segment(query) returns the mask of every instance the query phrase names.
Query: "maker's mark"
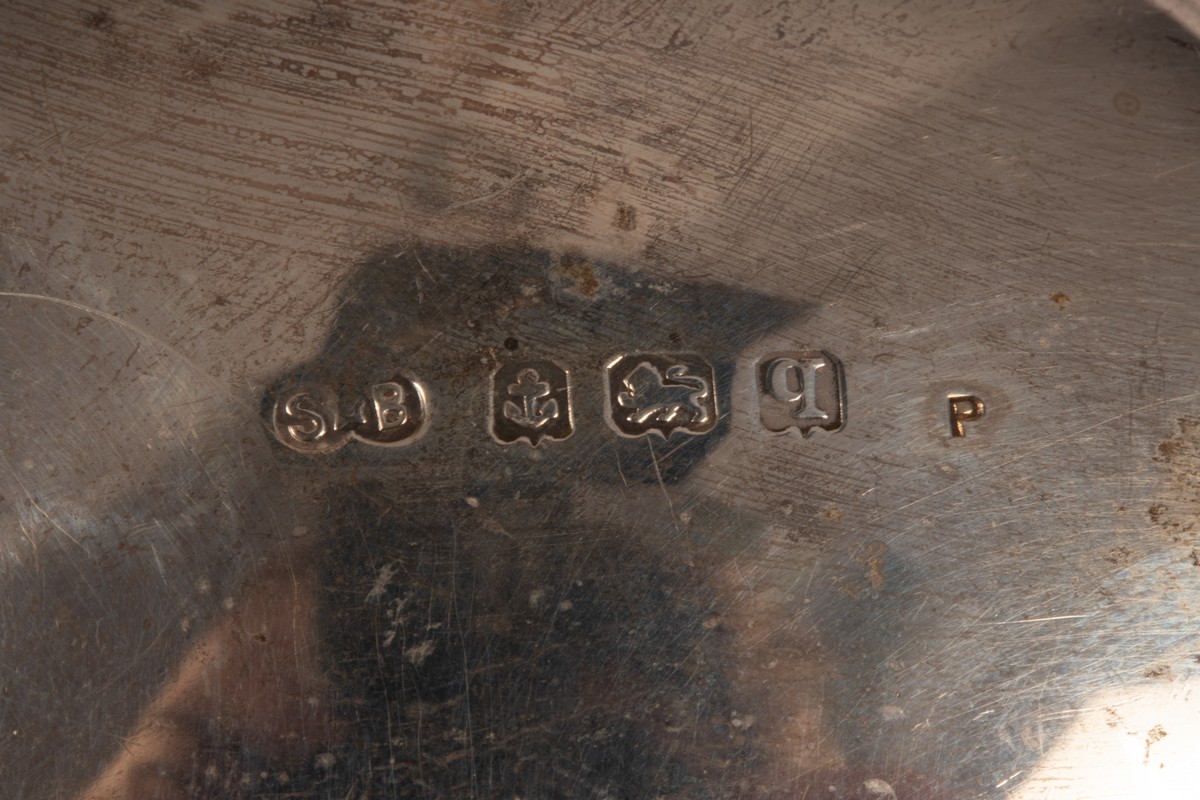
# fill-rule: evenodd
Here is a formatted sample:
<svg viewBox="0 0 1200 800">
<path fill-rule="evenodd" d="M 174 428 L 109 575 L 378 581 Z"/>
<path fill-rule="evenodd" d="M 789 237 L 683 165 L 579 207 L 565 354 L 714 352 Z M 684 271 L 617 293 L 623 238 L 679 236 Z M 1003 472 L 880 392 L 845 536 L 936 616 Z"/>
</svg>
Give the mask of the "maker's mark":
<svg viewBox="0 0 1200 800">
<path fill-rule="evenodd" d="M 401 446 L 416 440 L 426 431 L 429 421 L 429 403 L 427 393 L 419 381 L 403 373 L 396 373 L 387 380 L 372 384 L 356 400 L 349 413 L 343 413 L 342 398 L 329 387 L 318 384 L 301 384 L 281 393 L 274 407 L 273 424 L 275 434 L 281 443 L 297 451 L 308 453 L 330 452 L 343 446 L 351 439 L 378 446 Z"/>
</svg>

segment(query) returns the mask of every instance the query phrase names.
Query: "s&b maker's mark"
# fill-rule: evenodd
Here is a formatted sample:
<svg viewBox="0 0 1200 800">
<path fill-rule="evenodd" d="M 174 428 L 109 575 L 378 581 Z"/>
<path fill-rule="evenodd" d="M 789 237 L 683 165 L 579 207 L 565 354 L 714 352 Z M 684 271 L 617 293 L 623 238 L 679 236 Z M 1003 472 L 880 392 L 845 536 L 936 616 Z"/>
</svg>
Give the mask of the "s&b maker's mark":
<svg viewBox="0 0 1200 800">
<path fill-rule="evenodd" d="M 339 398 L 333 390 L 320 384 L 307 384 L 295 387 L 281 395 L 275 406 L 273 422 L 276 436 L 283 444 L 302 452 L 329 452 L 339 448 L 352 438 L 369 444 L 381 446 L 397 446 L 407 444 L 419 438 L 427 429 L 429 421 L 429 404 L 424 387 L 416 380 L 404 374 L 396 374 L 391 379 L 371 385 L 364 396 L 356 402 L 351 413 L 343 417 Z"/>
<path fill-rule="evenodd" d="M 513 362 L 500 367 L 493 376 L 491 398 L 491 420 L 493 436 L 501 443 L 508 444 L 523 440 L 536 447 L 542 439 L 561 440 L 568 438 L 573 432 L 569 378 L 566 370 L 547 360 Z"/>
<path fill-rule="evenodd" d="M 714 388 L 715 379 L 712 367 L 700 357 L 686 354 L 665 354 L 636 353 L 614 357 L 606 365 L 606 410 L 608 421 L 622 436 L 635 437 L 656 433 L 665 439 L 677 432 L 694 435 L 709 433 L 717 422 L 717 406 Z"/>
<path fill-rule="evenodd" d="M 769 355 L 758 361 L 757 374 L 761 422 L 769 431 L 781 433 L 794 426 L 807 438 L 815 427 L 833 432 L 843 428 L 845 417 L 845 405 L 844 370 L 840 361 L 827 351 L 803 351 L 794 353 L 778 353 Z"/>
</svg>

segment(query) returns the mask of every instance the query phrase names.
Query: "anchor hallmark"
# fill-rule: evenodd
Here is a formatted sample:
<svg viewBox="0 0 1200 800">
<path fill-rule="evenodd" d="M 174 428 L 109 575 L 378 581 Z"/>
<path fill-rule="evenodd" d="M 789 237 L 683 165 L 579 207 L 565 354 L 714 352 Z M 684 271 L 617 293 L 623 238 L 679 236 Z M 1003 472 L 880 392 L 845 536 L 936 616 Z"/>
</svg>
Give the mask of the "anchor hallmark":
<svg viewBox="0 0 1200 800">
<path fill-rule="evenodd" d="M 699 356 L 686 354 L 635 353 L 613 357 L 606 365 L 606 414 L 609 422 L 619 434 L 628 437 L 639 437 L 655 433 L 665 439 L 677 432 L 693 435 L 707 434 L 716 427 L 718 416 L 713 367 Z"/>
<path fill-rule="evenodd" d="M 558 441 L 568 438 L 573 432 L 569 376 L 565 369 L 548 360 L 511 362 L 500 367 L 493 376 L 491 398 L 491 419 L 493 436 L 501 444 L 511 444 L 523 440 L 535 448 L 543 439 Z"/>
</svg>

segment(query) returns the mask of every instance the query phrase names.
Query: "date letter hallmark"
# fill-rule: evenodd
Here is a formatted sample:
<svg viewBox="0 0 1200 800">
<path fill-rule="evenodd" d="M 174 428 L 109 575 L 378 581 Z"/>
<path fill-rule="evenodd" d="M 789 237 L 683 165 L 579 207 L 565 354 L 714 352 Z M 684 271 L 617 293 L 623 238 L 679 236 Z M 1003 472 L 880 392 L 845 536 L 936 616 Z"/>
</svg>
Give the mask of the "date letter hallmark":
<svg viewBox="0 0 1200 800">
<path fill-rule="evenodd" d="M 401 446 L 413 442 L 425 432 L 429 423 L 429 403 L 424 387 L 416 380 L 404 374 L 396 374 L 390 379 L 370 386 L 363 397 L 359 398 L 350 414 L 342 415 L 340 399 L 332 389 L 318 384 L 299 385 L 282 394 L 276 403 L 273 416 L 275 434 L 281 443 L 297 451 L 307 453 L 327 453 L 338 449 L 352 439 L 376 446 Z"/>
<path fill-rule="evenodd" d="M 757 377 L 761 421 L 768 430 L 779 434 L 793 427 L 798 429 L 804 437 L 809 437 L 815 427 L 832 432 L 840 430 L 845 424 L 846 409 L 844 369 L 840 361 L 826 351 L 804 351 L 795 353 L 777 353 L 766 356 L 757 363 Z"/>
<path fill-rule="evenodd" d="M 653 433 L 667 439 L 677 432 L 692 435 L 700 435 L 713 431 L 718 420 L 714 370 L 709 363 L 696 355 L 635 353 L 613 357 L 605 366 L 606 396 L 606 415 L 609 422 L 619 434 L 628 437 L 641 437 Z"/>
<path fill-rule="evenodd" d="M 966 436 L 966 429 L 963 423 L 976 422 L 984 417 L 985 411 L 985 405 L 982 399 L 976 395 L 960 394 L 952 394 L 947 396 L 949 410 L 950 432 L 952 438 L 958 438 Z"/>
<path fill-rule="evenodd" d="M 554 441 L 564 440 L 573 433 L 569 379 L 567 371 L 550 361 L 539 360 L 510 363 L 502 366 L 493 375 L 491 397 L 491 422 L 494 439 L 503 444 L 511 444 L 523 440 L 535 447 L 544 439 Z"/>
</svg>

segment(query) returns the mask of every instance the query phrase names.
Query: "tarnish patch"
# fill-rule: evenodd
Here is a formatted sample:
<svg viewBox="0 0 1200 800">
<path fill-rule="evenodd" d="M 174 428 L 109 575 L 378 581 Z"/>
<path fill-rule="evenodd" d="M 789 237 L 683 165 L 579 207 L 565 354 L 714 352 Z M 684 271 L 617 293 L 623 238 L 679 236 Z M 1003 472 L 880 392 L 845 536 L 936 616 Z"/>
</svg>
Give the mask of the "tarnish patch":
<svg viewBox="0 0 1200 800">
<path fill-rule="evenodd" d="M 1158 443 L 1153 460 L 1168 470 L 1173 486 L 1167 494 L 1168 502 L 1159 501 L 1150 505 L 1146 511 L 1149 521 L 1171 536 L 1173 541 L 1193 546 L 1197 544 L 1196 527 L 1197 512 L 1200 508 L 1200 419 L 1186 416 L 1177 419 L 1177 434 Z"/>
</svg>

